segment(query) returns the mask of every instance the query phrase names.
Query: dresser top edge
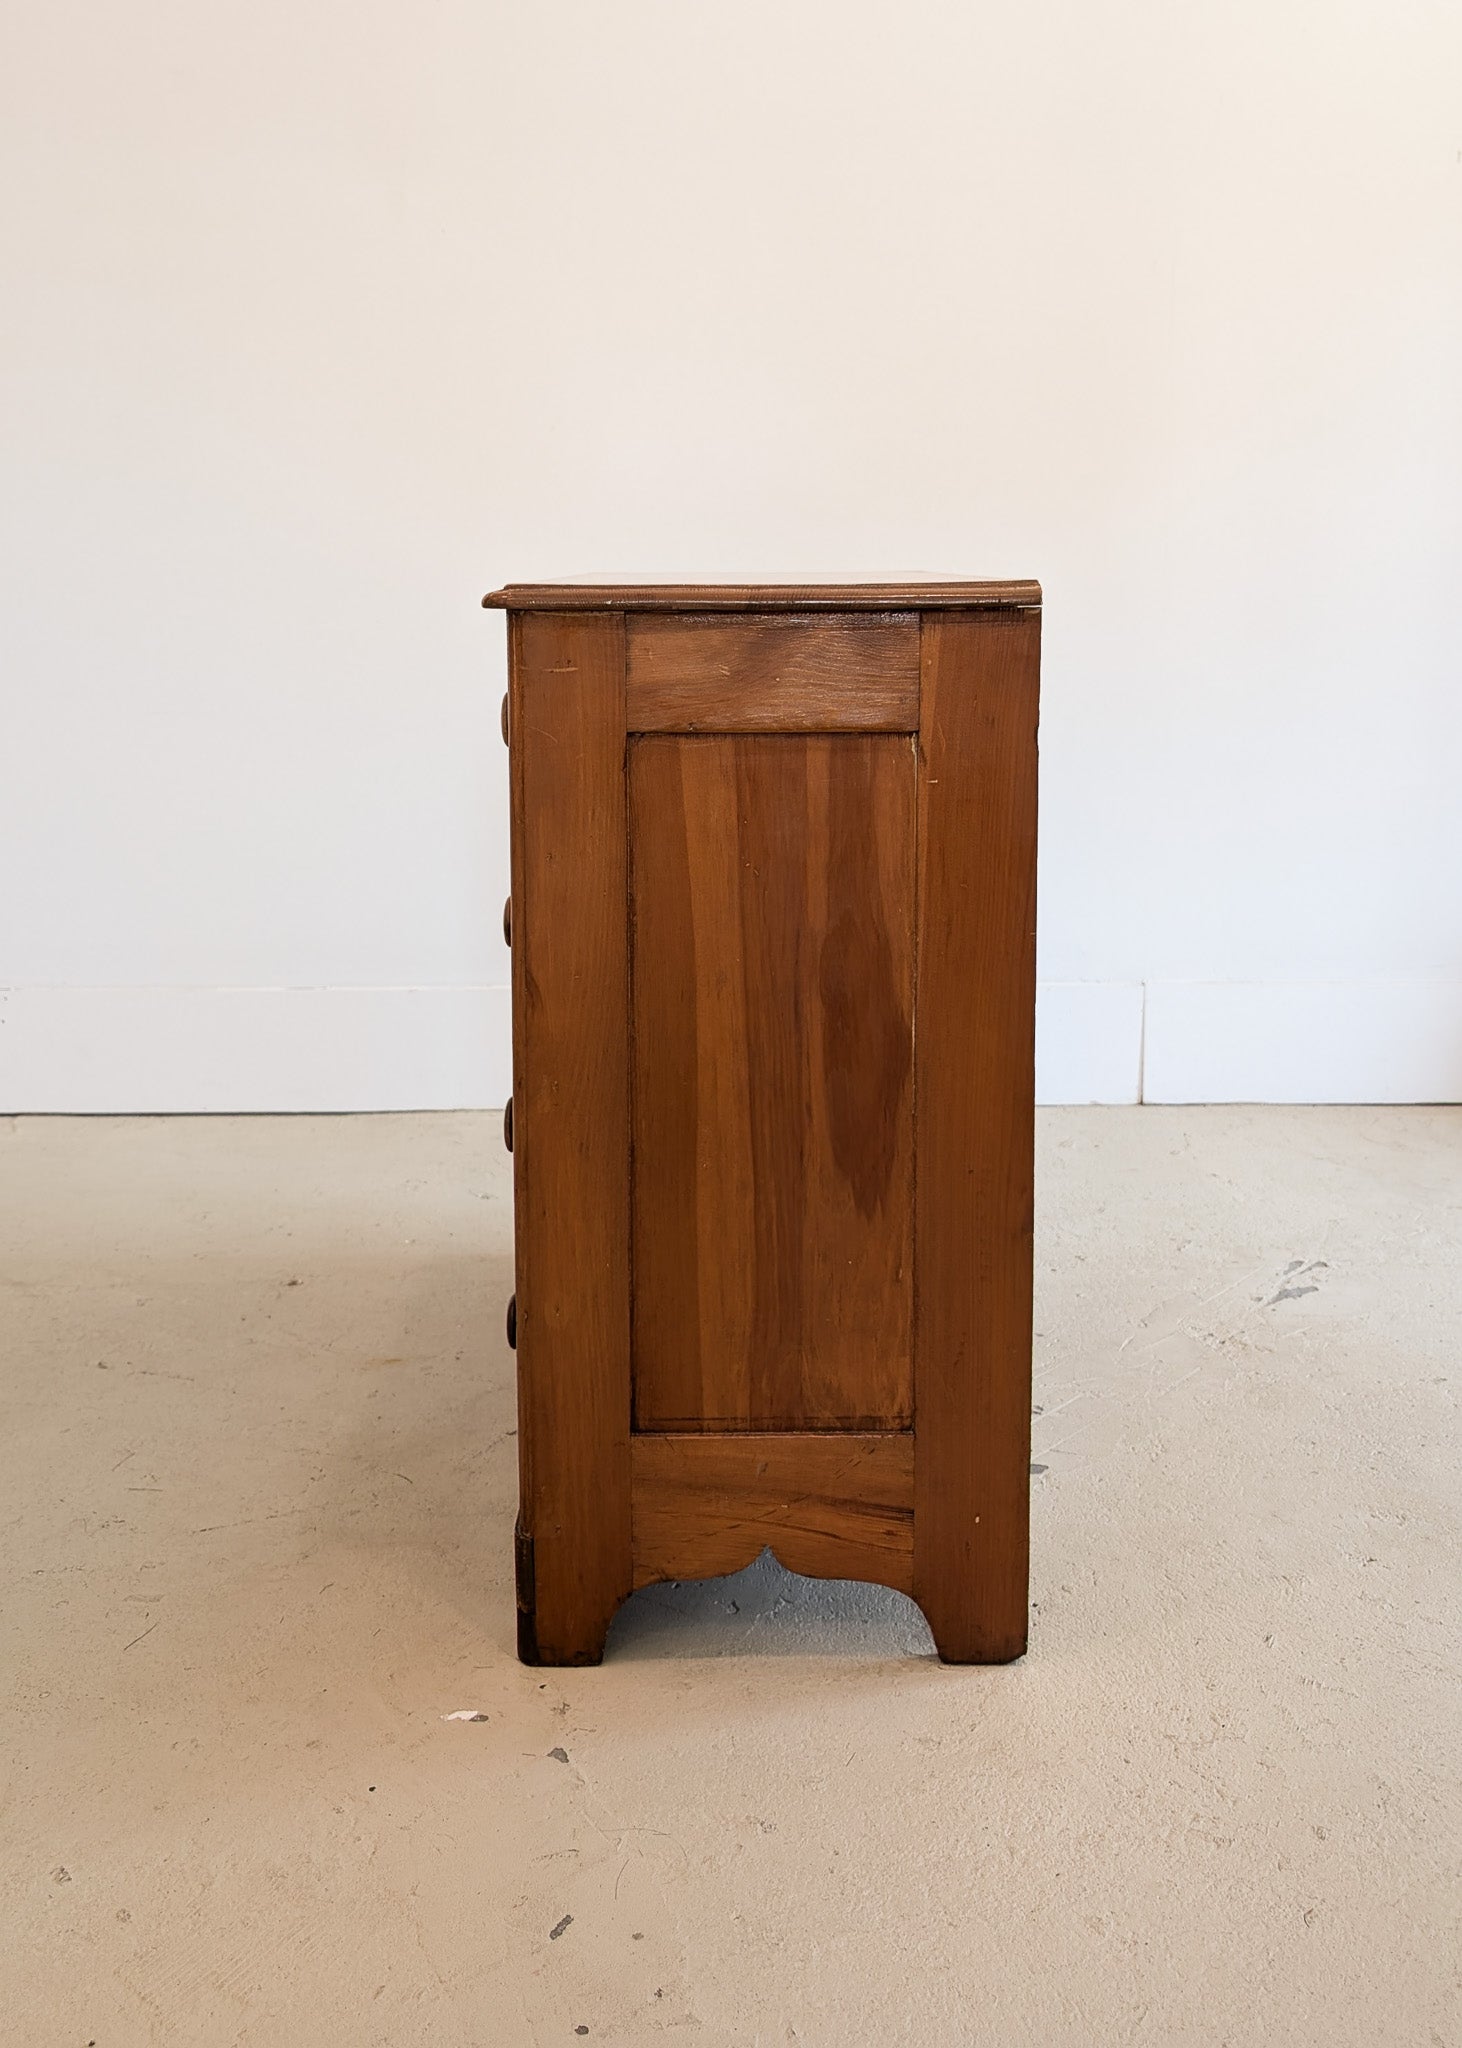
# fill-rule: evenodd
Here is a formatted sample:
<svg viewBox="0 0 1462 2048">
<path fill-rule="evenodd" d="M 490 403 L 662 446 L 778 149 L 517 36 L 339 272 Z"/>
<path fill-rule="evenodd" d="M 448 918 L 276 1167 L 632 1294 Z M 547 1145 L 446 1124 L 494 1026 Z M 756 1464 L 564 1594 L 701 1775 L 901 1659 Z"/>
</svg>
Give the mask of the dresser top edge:
<svg viewBox="0 0 1462 2048">
<path fill-rule="evenodd" d="M 555 583 L 511 584 L 490 592 L 481 600 L 484 608 L 512 611 L 756 612 L 779 611 L 868 611 L 1009 608 L 1038 609 L 1042 602 L 1041 584 L 1033 580 L 977 581 L 913 581 L 811 584 L 707 584 Z"/>
</svg>

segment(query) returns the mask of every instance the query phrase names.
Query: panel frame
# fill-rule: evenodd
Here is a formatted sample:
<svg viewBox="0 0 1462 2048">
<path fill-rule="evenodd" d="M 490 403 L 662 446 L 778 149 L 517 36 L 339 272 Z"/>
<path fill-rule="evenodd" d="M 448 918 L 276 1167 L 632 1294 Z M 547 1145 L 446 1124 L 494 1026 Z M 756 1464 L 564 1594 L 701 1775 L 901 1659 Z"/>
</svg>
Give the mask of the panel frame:
<svg viewBox="0 0 1462 2048">
<path fill-rule="evenodd" d="M 913 1585 L 914 1439 L 909 1431 L 635 1434 L 631 1443 L 633 1576 L 636 1587 L 669 1579 L 717 1576 L 739 1571 L 769 1547 L 786 1568 L 805 1575 L 866 1580 L 910 1594 Z"/>
<path fill-rule="evenodd" d="M 913 733 L 918 727 L 920 640 L 918 613 L 906 612 L 629 614 L 626 619 L 626 710 L 631 734 L 711 734 Z"/>
<path fill-rule="evenodd" d="M 1025 1653 L 1028 1625 L 1033 1229 L 1035 912 L 1040 613 L 950 612 L 925 617 L 922 628 L 915 1052 L 915 1597 L 925 1613 L 941 1657 L 951 1662 L 1005 1663 Z"/>
<path fill-rule="evenodd" d="M 629 1439 L 630 1387 L 627 822 L 624 764 L 624 637 L 622 617 L 540 613 L 510 617 L 509 713 L 513 928 L 512 961 L 516 1332 L 521 1506 L 517 1538 L 519 1655 L 526 1664 L 598 1663 L 610 1621 L 631 1588 Z"/>
</svg>

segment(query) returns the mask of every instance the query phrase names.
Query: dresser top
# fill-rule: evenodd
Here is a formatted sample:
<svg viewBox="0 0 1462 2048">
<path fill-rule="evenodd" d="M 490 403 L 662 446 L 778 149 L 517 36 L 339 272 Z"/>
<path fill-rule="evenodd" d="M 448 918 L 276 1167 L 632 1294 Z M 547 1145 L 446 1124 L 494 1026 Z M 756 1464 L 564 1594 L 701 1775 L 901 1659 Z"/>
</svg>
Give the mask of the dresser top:
<svg viewBox="0 0 1462 2048">
<path fill-rule="evenodd" d="M 527 583 L 507 585 L 484 596 L 483 607 L 517 611 L 632 611 L 638 612 L 775 611 L 869 611 L 1039 607 L 1042 600 L 1040 584 L 1034 580 L 962 581 L 912 577 L 903 580 L 832 583 Z"/>
</svg>

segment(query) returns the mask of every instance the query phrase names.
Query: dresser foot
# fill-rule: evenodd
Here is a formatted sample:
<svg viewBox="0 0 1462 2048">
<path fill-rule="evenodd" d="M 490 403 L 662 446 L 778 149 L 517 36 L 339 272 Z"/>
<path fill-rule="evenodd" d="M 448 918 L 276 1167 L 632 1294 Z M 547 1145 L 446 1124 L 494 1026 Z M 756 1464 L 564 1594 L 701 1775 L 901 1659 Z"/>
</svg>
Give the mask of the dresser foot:
<svg viewBox="0 0 1462 2048">
<path fill-rule="evenodd" d="M 522 1528 L 521 1518 L 515 1528 L 516 1605 L 517 1609 L 517 1652 L 520 1663 L 533 1667 L 581 1667 L 602 1663 L 612 1612 L 600 1621 L 565 1602 L 543 1601 L 533 1537 Z"/>
<path fill-rule="evenodd" d="M 1011 1663 L 1026 1655 L 1028 1627 L 1025 1610 L 1005 1621 L 970 1611 L 962 1602 L 950 1608 L 932 1601 L 917 1600 L 929 1626 L 940 1661 L 952 1665 L 997 1665 Z"/>
</svg>

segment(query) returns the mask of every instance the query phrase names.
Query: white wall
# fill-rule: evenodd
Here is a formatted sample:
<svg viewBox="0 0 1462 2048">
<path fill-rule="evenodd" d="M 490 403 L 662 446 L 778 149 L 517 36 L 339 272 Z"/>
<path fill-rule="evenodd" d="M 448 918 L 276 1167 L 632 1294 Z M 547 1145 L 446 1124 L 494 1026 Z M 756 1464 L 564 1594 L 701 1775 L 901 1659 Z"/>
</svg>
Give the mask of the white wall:
<svg viewBox="0 0 1462 2048">
<path fill-rule="evenodd" d="M 1462 400 L 1462 12 L 1449 0 L 914 4 L 566 0 L 88 5 L 12 9 L 3 72 L 5 598 L 0 843 L 0 1109 L 401 1106 L 497 1101 L 506 1085 L 505 761 L 496 737 L 504 626 L 476 606 L 491 582 L 580 572 L 1036 574 L 1047 586 L 1041 928 L 1043 1095 L 1114 1099 L 1157 1098 L 1462 1096 Z"/>
</svg>

